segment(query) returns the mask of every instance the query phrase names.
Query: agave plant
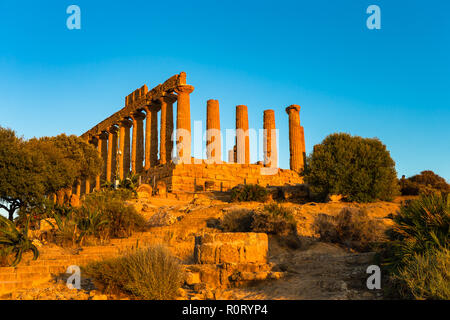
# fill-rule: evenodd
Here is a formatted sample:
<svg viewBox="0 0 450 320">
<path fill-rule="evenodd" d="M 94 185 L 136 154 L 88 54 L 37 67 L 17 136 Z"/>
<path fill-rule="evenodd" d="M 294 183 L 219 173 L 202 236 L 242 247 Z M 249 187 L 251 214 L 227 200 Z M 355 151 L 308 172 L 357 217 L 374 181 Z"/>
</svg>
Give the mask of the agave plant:
<svg viewBox="0 0 450 320">
<path fill-rule="evenodd" d="M 101 230 L 102 226 L 109 223 L 109 221 L 101 211 L 96 210 L 92 210 L 86 209 L 84 216 L 80 217 L 78 223 L 78 227 L 81 232 L 80 233 L 79 240 L 81 245 L 86 236 L 98 235 Z"/>
<path fill-rule="evenodd" d="M 21 230 L 17 229 L 15 224 L 11 221 L 0 215 L 0 244 L 8 248 L 15 256 L 14 260 L 11 265 L 14 267 L 22 260 L 23 253 L 27 251 L 33 251 L 33 260 L 36 260 L 39 256 L 39 252 L 37 248 L 28 237 L 28 229 L 30 218 L 28 218 L 24 226 Z"/>
<path fill-rule="evenodd" d="M 127 189 L 134 190 L 138 187 L 139 179 L 139 175 L 131 173 L 129 174 L 128 174 L 126 178 L 121 181 L 120 182 L 120 187 L 123 188 Z"/>
<path fill-rule="evenodd" d="M 46 220 L 56 231 L 56 238 L 58 243 L 64 245 L 69 243 L 74 246 L 77 239 L 78 232 L 77 227 L 78 227 L 74 216 L 73 209 L 66 208 L 59 212 L 55 211 L 49 214 L 49 215 L 54 221 L 47 219 Z"/>
</svg>

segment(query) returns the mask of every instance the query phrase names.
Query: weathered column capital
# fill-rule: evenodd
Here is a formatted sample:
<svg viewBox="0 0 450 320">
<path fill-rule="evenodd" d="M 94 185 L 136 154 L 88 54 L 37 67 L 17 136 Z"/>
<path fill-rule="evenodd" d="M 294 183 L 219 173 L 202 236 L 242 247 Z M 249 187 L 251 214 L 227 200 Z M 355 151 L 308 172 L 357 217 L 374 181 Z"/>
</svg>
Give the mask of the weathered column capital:
<svg viewBox="0 0 450 320">
<path fill-rule="evenodd" d="M 108 139 L 108 134 L 107 132 L 104 132 L 100 133 L 98 136 L 97 134 L 97 139 L 105 140 Z"/>
<path fill-rule="evenodd" d="M 163 95 L 156 100 L 160 103 L 159 104 L 163 103 L 172 104 L 177 101 L 177 96 L 174 94 L 165 94 Z"/>
<path fill-rule="evenodd" d="M 154 111 L 155 112 L 159 112 L 161 107 L 161 103 L 157 100 L 153 100 L 150 104 L 144 106 L 143 109 L 147 114 Z"/>
<path fill-rule="evenodd" d="M 131 121 L 128 119 L 122 119 L 120 122 L 120 126 L 124 127 L 131 128 L 132 124 L 133 124 L 132 121 Z"/>
<path fill-rule="evenodd" d="M 291 105 L 286 108 L 286 113 L 289 114 L 290 114 L 290 112 L 294 111 L 299 112 L 301 108 L 299 105 Z"/>
<path fill-rule="evenodd" d="M 145 119 L 146 115 L 144 113 L 137 111 L 139 112 L 136 112 L 130 115 L 130 118 L 134 121 L 138 120 L 142 120 Z"/>
<path fill-rule="evenodd" d="M 175 88 L 175 92 L 179 94 L 185 93 L 188 94 L 192 93 L 194 90 L 194 86 L 185 84 L 181 85 L 179 85 Z"/>
<path fill-rule="evenodd" d="M 118 126 L 114 125 L 111 126 L 107 128 L 107 132 L 113 134 L 117 133 L 118 129 L 119 129 Z"/>
</svg>

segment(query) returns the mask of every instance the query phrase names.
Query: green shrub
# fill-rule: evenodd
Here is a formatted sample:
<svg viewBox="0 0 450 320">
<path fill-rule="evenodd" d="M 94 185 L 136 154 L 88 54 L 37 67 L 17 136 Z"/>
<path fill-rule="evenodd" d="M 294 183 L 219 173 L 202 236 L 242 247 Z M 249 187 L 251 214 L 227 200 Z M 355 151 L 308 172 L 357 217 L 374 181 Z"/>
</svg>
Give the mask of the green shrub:
<svg viewBox="0 0 450 320">
<path fill-rule="evenodd" d="M 449 299 L 449 249 L 450 243 L 449 239 L 450 223 L 450 200 L 448 195 L 438 194 L 422 195 L 419 199 L 411 201 L 407 205 L 402 207 L 398 215 L 394 216 L 394 226 L 388 233 L 390 240 L 384 250 L 380 252 L 383 264 L 387 267 L 394 288 L 401 297 L 421 299 Z"/>
<path fill-rule="evenodd" d="M 78 211 L 77 224 L 80 233 L 78 238 L 81 246 L 83 243 L 86 238 L 95 237 L 103 240 L 109 236 L 107 227 L 110 222 L 101 211 L 97 211 L 86 209 L 83 207 Z"/>
<path fill-rule="evenodd" d="M 39 252 L 37 248 L 28 237 L 28 222 L 22 230 L 17 229 L 14 223 L 6 218 L 0 215 L 0 244 L 2 252 L 2 256 L 3 263 L 9 263 L 9 256 L 12 255 L 14 256 L 14 260 L 12 261 L 11 266 L 16 266 L 22 260 L 22 256 L 24 252 L 31 251 L 33 254 L 33 259 L 36 260 L 39 256 Z"/>
<path fill-rule="evenodd" d="M 78 221 L 77 217 L 74 213 L 73 208 L 67 207 L 69 209 L 63 214 L 58 210 L 53 212 L 51 216 L 55 223 L 50 222 L 50 220 L 46 220 L 53 226 L 54 229 L 52 233 L 47 236 L 47 241 L 52 241 L 61 246 L 74 246 L 78 241 L 79 236 L 77 227 Z"/>
<path fill-rule="evenodd" d="M 396 280 L 400 281 L 400 294 L 404 297 L 412 297 L 416 299 L 450 300 L 450 250 L 446 248 L 436 248 L 426 251 L 424 254 L 416 253 L 411 256 L 398 271 L 395 276 Z"/>
<path fill-rule="evenodd" d="M 119 192 L 115 191 L 107 191 L 94 193 L 87 197 L 83 203 L 82 207 L 89 212 L 99 212 L 103 215 L 102 220 L 108 221 L 104 226 L 108 231 L 107 233 L 110 238 L 118 238 L 129 237 L 134 231 L 142 231 L 145 229 L 146 223 L 145 219 L 136 211 L 132 205 L 127 205 L 124 201 L 125 199 L 129 199 L 132 193 L 128 190 L 123 190 Z"/>
<path fill-rule="evenodd" d="M 167 249 L 161 246 L 154 246 L 143 249 L 139 249 L 122 257 L 92 263 L 86 266 L 84 272 L 91 277 L 103 284 L 108 291 L 120 290 L 129 294 L 138 299 L 151 300 L 162 300 L 173 299 L 176 295 L 177 289 L 181 287 L 184 279 L 184 275 L 181 266 L 175 257 L 173 257 Z"/>
<path fill-rule="evenodd" d="M 377 200 L 391 200 L 398 192 L 398 185 L 396 175 L 395 164 L 385 146 L 377 139 L 364 138 L 343 133 L 335 133 L 325 138 L 321 144 L 315 146 L 314 150 L 307 160 L 307 165 L 304 172 L 305 180 L 309 185 L 311 194 L 319 200 L 325 200 L 328 194 L 342 194 L 348 201 L 369 202 Z"/>
<path fill-rule="evenodd" d="M 296 223 L 291 211 L 289 209 L 285 208 L 278 204 L 265 205 L 263 209 L 256 212 L 249 210 L 235 210 L 228 213 L 224 216 L 220 225 L 223 232 L 260 232 L 285 236 L 291 234 L 296 234 Z"/>
<path fill-rule="evenodd" d="M 223 218 L 220 225 L 222 231 L 227 232 L 249 232 L 252 230 L 251 227 L 253 220 L 254 212 L 250 210 L 236 210 L 228 212 Z"/>
<path fill-rule="evenodd" d="M 146 221 L 135 209 L 132 205 L 128 205 L 125 201 L 134 195 L 131 190 L 122 189 L 118 190 L 105 190 L 87 195 L 81 207 L 75 208 L 66 206 L 48 205 L 46 216 L 55 220 L 55 231 L 47 236 L 47 241 L 51 241 L 62 246 L 84 245 L 87 240 L 96 244 L 98 239 L 103 242 L 111 238 L 122 238 L 131 236 L 133 232 L 140 231 L 144 231 L 146 226 Z"/>
<path fill-rule="evenodd" d="M 378 221 L 369 218 L 366 211 L 358 209 L 348 208 L 343 208 L 336 217 L 323 214 L 318 215 L 315 220 L 313 225 L 314 229 L 319 235 L 321 240 L 329 242 L 341 244 L 359 251 L 365 251 L 370 249 L 371 245 L 383 239 L 380 223 Z"/>
<path fill-rule="evenodd" d="M 391 250 L 392 255 L 389 260 L 389 264 L 394 267 L 400 266 L 415 254 L 425 254 L 428 250 L 440 247 L 449 247 L 450 215 L 450 205 L 449 196 L 433 194 L 429 195 L 422 195 L 419 199 L 411 201 L 408 205 L 402 207 L 399 214 L 394 217 L 394 227 L 389 231 L 389 235 L 392 242 Z"/>
<path fill-rule="evenodd" d="M 402 195 L 417 195 L 421 194 L 444 193 L 450 193 L 450 186 L 445 179 L 434 173 L 433 171 L 427 170 L 428 171 L 423 171 L 419 174 L 406 179 L 402 177 L 399 182 L 401 190 Z"/>
<path fill-rule="evenodd" d="M 291 211 L 291 210 L 285 208 L 279 204 L 274 203 L 264 206 L 263 210 L 259 212 L 253 216 L 253 221 L 251 225 L 252 231 L 257 232 L 262 232 L 270 234 L 274 234 L 284 236 L 291 234 L 296 234 L 296 223 Z"/>
<path fill-rule="evenodd" d="M 240 202 L 247 201 L 254 201 L 263 202 L 267 200 L 268 196 L 268 191 L 263 187 L 258 185 L 252 184 L 247 184 L 245 185 L 239 185 L 231 189 L 231 201 L 236 201 Z"/>
</svg>

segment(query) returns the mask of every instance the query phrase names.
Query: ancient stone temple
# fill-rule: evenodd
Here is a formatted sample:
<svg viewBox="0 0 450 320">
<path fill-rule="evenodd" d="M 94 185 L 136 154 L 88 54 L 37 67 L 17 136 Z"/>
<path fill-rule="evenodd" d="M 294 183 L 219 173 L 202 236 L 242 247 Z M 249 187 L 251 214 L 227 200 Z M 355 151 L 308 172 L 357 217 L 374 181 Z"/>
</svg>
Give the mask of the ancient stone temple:
<svg viewBox="0 0 450 320">
<path fill-rule="evenodd" d="M 222 136 L 220 122 L 219 101 L 212 99 L 206 102 L 206 159 L 194 159 L 191 155 L 191 133 L 190 96 L 194 91 L 194 87 L 186 83 L 186 74 L 182 72 L 150 90 L 145 85 L 125 97 L 125 106 L 80 136 L 86 141 L 95 145 L 104 161 L 102 173 L 93 181 L 80 181 L 76 187 L 77 194 L 91 192 L 95 189 L 99 189 L 103 181 L 113 182 L 117 179 L 123 179 L 131 174 L 139 174 L 141 183 L 149 184 L 154 190 L 163 189 L 171 193 L 186 193 L 202 191 L 225 191 L 239 184 L 254 184 L 279 186 L 280 185 L 302 183 L 302 178 L 299 174 L 304 167 L 305 151 L 304 129 L 300 124 L 299 106 L 293 104 L 285 109 L 288 114 L 290 150 L 290 170 L 278 168 L 276 127 L 274 110 L 264 110 L 264 140 L 263 144 L 264 161 L 254 164 L 250 163 L 249 123 L 247 105 L 236 105 L 236 145 L 227 153 L 228 163 L 222 160 Z M 176 115 L 173 114 L 176 102 Z"/>
</svg>

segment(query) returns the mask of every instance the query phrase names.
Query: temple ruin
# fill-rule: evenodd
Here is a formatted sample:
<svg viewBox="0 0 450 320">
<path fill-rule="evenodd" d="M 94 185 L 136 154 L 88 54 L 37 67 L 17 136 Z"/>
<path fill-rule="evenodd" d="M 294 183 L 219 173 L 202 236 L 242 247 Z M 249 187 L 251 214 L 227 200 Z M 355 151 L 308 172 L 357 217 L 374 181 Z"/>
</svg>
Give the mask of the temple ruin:
<svg viewBox="0 0 450 320">
<path fill-rule="evenodd" d="M 219 100 L 208 100 L 206 111 L 206 159 L 194 159 L 191 155 L 191 137 L 190 94 L 194 91 L 194 87 L 186 83 L 186 74 L 182 72 L 150 90 L 145 85 L 125 97 L 125 106 L 120 110 L 96 125 L 81 136 L 86 142 L 94 144 L 104 161 L 104 167 L 101 174 L 93 181 L 88 180 L 79 182 L 75 189 L 77 194 L 88 193 L 100 188 L 103 181 L 112 182 L 123 179 L 132 174 L 139 174 L 141 183 L 149 184 L 154 191 L 174 193 L 206 191 L 226 191 L 239 184 L 259 184 L 263 186 L 271 185 L 275 186 L 302 183 L 302 178 L 299 174 L 305 165 L 305 141 L 303 128 L 300 124 L 300 106 L 292 105 L 285 108 L 289 118 L 290 170 L 278 168 L 275 116 L 274 110 L 264 110 L 264 161 L 250 164 L 250 141 L 248 131 L 249 127 L 247 105 L 236 105 L 236 142 L 234 148 L 228 151 L 228 162 L 222 162 Z M 176 102 L 176 128 L 174 124 L 174 106 Z M 175 151 L 173 137 L 176 141 Z M 158 124 L 158 111 L 160 120 Z"/>
</svg>

